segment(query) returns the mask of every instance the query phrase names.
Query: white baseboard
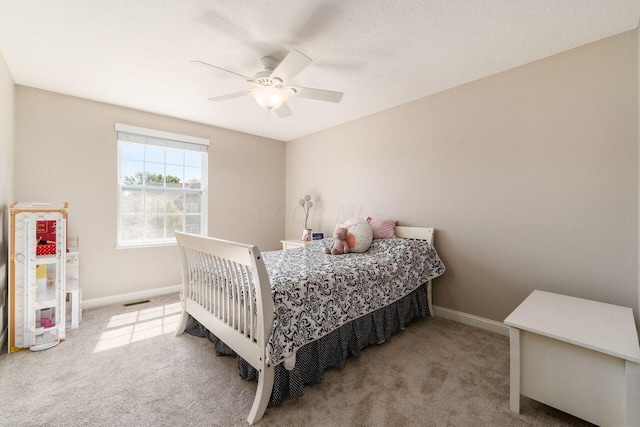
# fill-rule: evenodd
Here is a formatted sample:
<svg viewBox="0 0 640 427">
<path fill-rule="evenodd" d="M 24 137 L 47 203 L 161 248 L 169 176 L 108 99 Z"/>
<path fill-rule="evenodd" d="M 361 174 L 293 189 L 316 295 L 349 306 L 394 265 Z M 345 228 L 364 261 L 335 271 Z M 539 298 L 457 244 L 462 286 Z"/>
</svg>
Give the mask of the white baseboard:
<svg viewBox="0 0 640 427">
<path fill-rule="evenodd" d="M 454 310 L 434 305 L 434 313 L 436 317 L 440 317 L 460 323 L 503 335 L 508 336 L 509 334 L 509 328 L 505 325 L 503 323 L 477 316 Z"/>
<path fill-rule="evenodd" d="M 117 304 L 133 302 L 137 300 L 175 293 L 182 291 L 182 285 L 174 285 L 165 287 L 159 288 L 116 295 L 105 297 L 82 300 L 82 308 L 85 309 L 99 307 L 112 304 Z"/>
<path fill-rule="evenodd" d="M 503 323 L 462 312 L 434 305 L 434 313 L 436 317 L 440 317 L 460 323 L 503 335 L 508 337 L 509 329 Z M 107 297 L 90 299 L 82 301 L 82 305 L 83 309 L 99 307 L 112 304 L 126 303 L 147 298 L 181 292 L 183 285 L 174 285 L 165 287 L 116 295 Z M 0 345 L 6 337 L 6 329 L 0 340 Z"/>
</svg>

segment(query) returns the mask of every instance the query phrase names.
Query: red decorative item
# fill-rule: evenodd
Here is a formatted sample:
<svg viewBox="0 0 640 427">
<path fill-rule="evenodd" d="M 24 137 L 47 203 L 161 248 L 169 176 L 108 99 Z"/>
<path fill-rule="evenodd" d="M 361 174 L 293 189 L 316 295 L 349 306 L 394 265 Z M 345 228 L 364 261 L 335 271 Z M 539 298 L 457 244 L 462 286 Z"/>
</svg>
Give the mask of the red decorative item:
<svg viewBox="0 0 640 427">
<path fill-rule="evenodd" d="M 40 241 L 46 241 L 46 243 L 54 243 L 56 240 L 56 220 L 38 220 L 36 223 L 36 238 Z"/>
<path fill-rule="evenodd" d="M 46 244 L 40 244 L 36 245 L 36 254 L 37 256 L 46 255 L 51 255 L 56 253 L 56 244 L 54 243 L 50 243 Z"/>
</svg>

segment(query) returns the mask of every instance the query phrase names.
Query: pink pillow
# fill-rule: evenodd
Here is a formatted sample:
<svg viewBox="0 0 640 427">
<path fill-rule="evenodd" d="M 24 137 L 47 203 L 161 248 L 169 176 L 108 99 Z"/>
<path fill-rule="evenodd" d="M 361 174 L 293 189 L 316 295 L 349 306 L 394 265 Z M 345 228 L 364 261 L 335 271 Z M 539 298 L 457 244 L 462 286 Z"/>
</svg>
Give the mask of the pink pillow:
<svg viewBox="0 0 640 427">
<path fill-rule="evenodd" d="M 369 217 L 367 220 L 372 228 L 373 234 L 373 239 L 392 238 L 396 237 L 395 233 L 396 221 L 378 218 L 373 218 Z"/>
</svg>

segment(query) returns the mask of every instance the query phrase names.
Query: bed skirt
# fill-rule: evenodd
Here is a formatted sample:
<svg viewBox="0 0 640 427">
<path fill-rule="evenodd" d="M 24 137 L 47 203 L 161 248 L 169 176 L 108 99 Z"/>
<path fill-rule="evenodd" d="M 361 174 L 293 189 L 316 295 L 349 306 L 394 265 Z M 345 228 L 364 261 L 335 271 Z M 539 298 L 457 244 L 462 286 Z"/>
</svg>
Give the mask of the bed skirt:
<svg viewBox="0 0 640 427">
<path fill-rule="evenodd" d="M 420 286 L 415 291 L 392 304 L 354 320 L 323 337 L 304 346 L 297 351 L 295 367 L 292 371 L 287 371 L 282 363 L 274 367 L 275 379 L 269 405 L 279 404 L 286 396 L 299 397 L 303 395 L 304 384 L 321 383 L 324 370 L 330 367 L 342 367 L 349 356 L 359 357 L 362 349 L 371 344 L 380 344 L 402 329 L 415 318 L 429 316 L 427 300 L 426 286 Z M 232 350 L 194 319 L 190 315 L 186 331 L 191 335 L 207 338 L 215 344 L 215 351 L 218 356 L 236 356 Z M 259 372 L 241 358 L 237 357 L 239 374 L 244 379 L 257 381 Z"/>
</svg>

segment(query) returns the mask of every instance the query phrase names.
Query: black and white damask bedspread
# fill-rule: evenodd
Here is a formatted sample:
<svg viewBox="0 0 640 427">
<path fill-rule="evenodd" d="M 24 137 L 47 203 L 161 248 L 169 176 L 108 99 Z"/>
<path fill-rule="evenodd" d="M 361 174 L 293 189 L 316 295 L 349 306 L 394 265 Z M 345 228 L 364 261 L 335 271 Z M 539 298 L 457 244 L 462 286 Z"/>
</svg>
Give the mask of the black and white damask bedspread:
<svg viewBox="0 0 640 427">
<path fill-rule="evenodd" d="M 424 241 L 395 238 L 397 239 L 375 239 L 367 252 L 338 255 L 326 255 L 323 248 L 330 243 L 331 239 L 311 243 L 302 248 L 262 253 L 273 291 L 275 313 L 272 332 L 267 348 L 268 363 L 275 365 L 283 361 L 304 345 L 322 337 L 346 323 L 397 301 L 428 281 L 444 273 L 445 268 L 432 245 Z"/>
</svg>

